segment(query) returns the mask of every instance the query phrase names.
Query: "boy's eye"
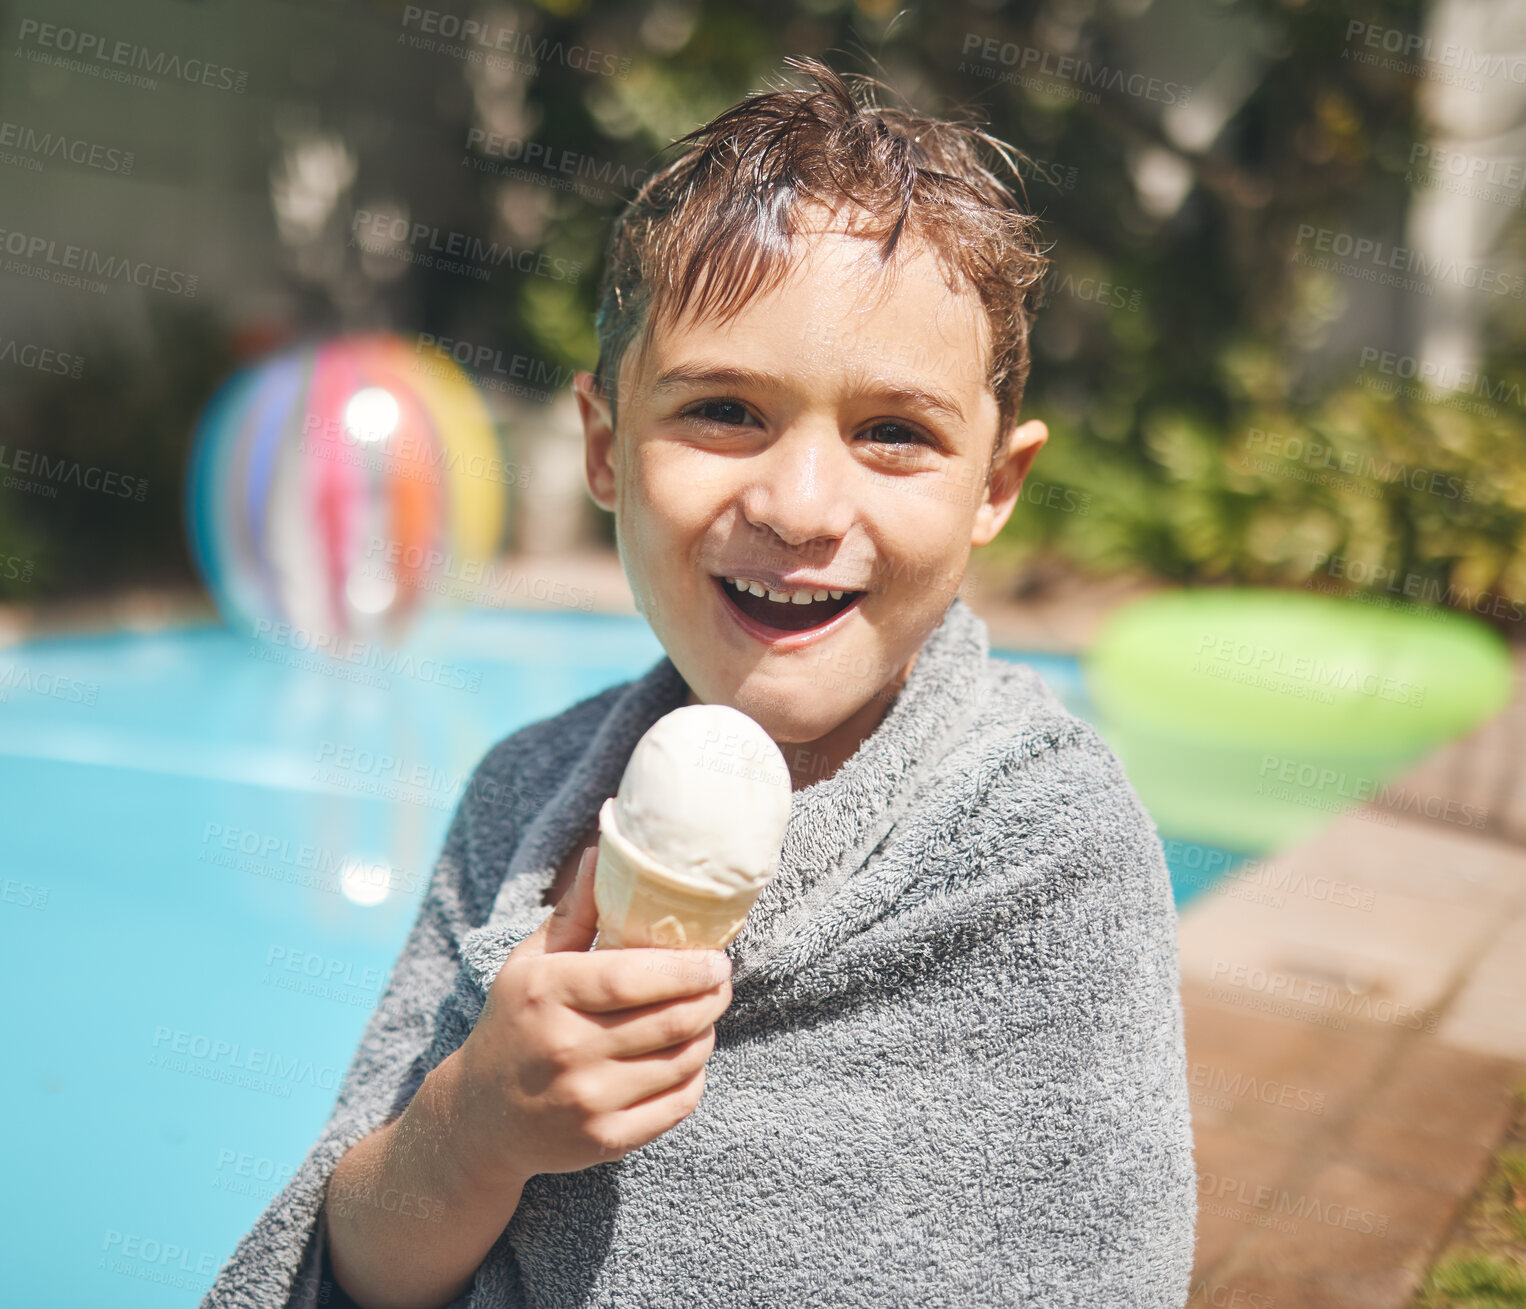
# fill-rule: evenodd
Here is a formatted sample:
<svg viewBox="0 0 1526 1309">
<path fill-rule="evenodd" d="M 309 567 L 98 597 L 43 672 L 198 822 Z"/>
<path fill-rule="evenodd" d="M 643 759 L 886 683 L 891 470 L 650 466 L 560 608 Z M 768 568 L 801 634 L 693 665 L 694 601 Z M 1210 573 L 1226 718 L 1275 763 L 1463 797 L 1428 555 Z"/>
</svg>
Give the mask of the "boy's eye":
<svg viewBox="0 0 1526 1309">
<path fill-rule="evenodd" d="M 753 417 L 744 403 L 734 400 L 718 399 L 701 402 L 683 411 L 684 416 L 724 426 L 745 426 Z M 899 422 L 885 421 L 873 425 L 864 432 L 872 436 L 878 444 L 895 446 L 928 445 L 933 444 L 919 430 Z"/>
<path fill-rule="evenodd" d="M 870 434 L 881 433 L 880 439 L 894 445 L 917 444 L 928 444 L 927 439 L 917 430 L 900 423 L 884 422 L 865 430 Z"/>
<path fill-rule="evenodd" d="M 750 416 L 745 406 L 740 402 L 729 400 L 709 400 L 685 410 L 685 416 L 697 417 L 723 425 L 743 425 Z"/>
</svg>

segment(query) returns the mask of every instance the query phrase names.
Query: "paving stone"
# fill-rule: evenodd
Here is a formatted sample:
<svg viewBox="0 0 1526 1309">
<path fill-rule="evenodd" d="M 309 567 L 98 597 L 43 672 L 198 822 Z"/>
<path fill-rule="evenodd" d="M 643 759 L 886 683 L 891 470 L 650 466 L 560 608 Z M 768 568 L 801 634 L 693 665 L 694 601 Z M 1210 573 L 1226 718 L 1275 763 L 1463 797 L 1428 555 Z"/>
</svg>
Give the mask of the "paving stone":
<svg viewBox="0 0 1526 1309">
<path fill-rule="evenodd" d="M 1422 1279 L 1432 1251 L 1453 1223 L 1463 1200 L 1435 1189 L 1395 1178 L 1378 1176 L 1352 1162 L 1337 1159 L 1318 1170 L 1308 1184 L 1286 1189 L 1257 1207 L 1276 1218 L 1280 1226 L 1259 1230 L 1237 1254 L 1237 1265 L 1276 1276 L 1313 1282 L 1332 1294 L 1384 1306 L 1408 1306 Z"/>
<path fill-rule="evenodd" d="M 1388 1297 L 1362 1291 L 1333 1291 L 1316 1283 L 1300 1279 L 1273 1275 L 1260 1270 L 1247 1270 L 1193 1279 L 1191 1284 L 1186 1309 L 1378 1309 L 1394 1302 Z"/>
<path fill-rule="evenodd" d="M 1526 1061 L 1526 913 L 1509 920 L 1476 964 L 1444 1018 L 1439 1034 L 1450 1044 L 1479 1053 Z"/>
<path fill-rule="evenodd" d="M 1184 911 L 1180 931 L 1182 976 L 1223 987 L 1234 985 L 1238 976 L 1265 974 L 1282 980 L 1284 996 L 1301 992 L 1312 982 L 1327 980 L 1359 1000 L 1358 1016 L 1398 1014 L 1401 1023 L 1412 1010 L 1433 1010 L 1487 945 L 1507 904 L 1491 875 L 1477 894 L 1438 898 L 1395 888 L 1392 865 L 1407 856 L 1417 837 L 1409 827 L 1351 832 L 1356 823 L 1343 819 L 1341 836 L 1311 843 L 1285 858 L 1292 875 L 1361 888 L 1365 912 L 1333 899 L 1306 895 L 1289 896 L 1280 907 L 1211 893 Z M 1275 991 L 1252 988 L 1240 996 L 1243 1007 L 1254 1011 L 1276 998 Z M 1432 867 L 1451 867 L 1463 862 L 1454 848 L 1444 862 Z M 1519 883 L 1526 887 L 1526 860 L 1522 860 Z"/>
<path fill-rule="evenodd" d="M 1383 815 L 1393 822 L 1373 822 L 1374 810 L 1359 806 L 1292 850 L 1261 860 L 1246 877 L 1265 888 L 1296 887 L 1304 898 L 1324 898 L 1328 903 L 1356 899 L 1356 913 L 1388 892 L 1451 904 L 1466 903 L 1507 910 L 1526 906 L 1526 847 L 1504 843 L 1462 824 L 1434 823 L 1398 815 Z M 1334 882 L 1357 890 L 1358 895 L 1332 893 Z M 1327 883 L 1321 886 L 1313 880 L 1322 873 Z M 1284 900 L 1291 905 L 1295 897 L 1287 894 Z"/>
<path fill-rule="evenodd" d="M 1487 831 L 1498 839 L 1526 842 L 1526 774 L 1520 744 L 1526 737 L 1526 646 L 1518 645 L 1512 651 L 1517 671 L 1513 701 L 1497 716 L 1468 735 L 1436 752 L 1401 778 L 1405 788 L 1386 802 L 1411 803 L 1407 791 L 1468 804 L 1487 816 Z"/>
<path fill-rule="evenodd" d="M 1458 1197 L 1470 1194 L 1486 1175 L 1492 1154 L 1489 1146 L 1400 1124 L 1377 1116 L 1367 1116 L 1355 1122 L 1344 1139 L 1344 1156 L 1375 1175 L 1414 1182 Z"/>
<path fill-rule="evenodd" d="M 1526 912 L 1522 912 L 1508 922 L 1472 970 L 1472 977 L 1483 983 L 1504 988 L 1515 987 L 1526 998 Z"/>
<path fill-rule="evenodd" d="M 1182 988 L 1190 1092 L 1194 1100 L 1194 1122 L 1273 1136 L 1287 1148 L 1345 1112 L 1366 1090 L 1376 1068 L 1396 1037 L 1394 1031 L 1380 1027 L 1338 1032 L 1269 1015 L 1249 1013 L 1209 1000 L 1202 986 L 1190 982 Z"/>
<path fill-rule="evenodd" d="M 1526 1070 L 1513 1061 L 1453 1048 L 1438 1038 L 1416 1042 L 1405 1054 L 1390 1076 L 1374 1092 L 1367 1112 L 1372 1116 L 1492 1149 L 1508 1126 L 1511 1110 L 1511 1090 Z"/>
<path fill-rule="evenodd" d="M 1438 1034 L 1451 1044 L 1477 1053 L 1492 1054 L 1518 1060 L 1526 1060 L 1526 987 L 1512 986 L 1508 989 L 1483 984 L 1474 978 L 1466 987 L 1445 1018 Z"/>
<path fill-rule="evenodd" d="M 1217 1191 L 1226 1187 L 1233 1189 L 1249 1179 L 1251 1185 L 1277 1186 L 1293 1163 L 1282 1143 L 1230 1128 L 1218 1128 L 1194 1124 L 1195 1158 L 1199 1189 L 1195 1267 L 1207 1271 L 1250 1231 L 1244 1215 L 1214 1201 Z"/>
</svg>

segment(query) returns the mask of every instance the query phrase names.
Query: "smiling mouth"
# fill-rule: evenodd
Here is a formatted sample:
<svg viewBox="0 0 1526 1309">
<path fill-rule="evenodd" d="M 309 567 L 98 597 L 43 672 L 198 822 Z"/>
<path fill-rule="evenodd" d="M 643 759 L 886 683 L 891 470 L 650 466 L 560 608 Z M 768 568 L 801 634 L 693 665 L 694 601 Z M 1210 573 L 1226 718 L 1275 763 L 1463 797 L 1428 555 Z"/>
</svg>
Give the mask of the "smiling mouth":
<svg viewBox="0 0 1526 1309">
<path fill-rule="evenodd" d="M 733 582 L 718 576 L 716 582 L 728 603 L 753 622 L 781 633 L 804 632 L 823 626 L 864 596 L 864 591 L 843 590 L 835 598 L 829 591 L 825 599 L 812 599 L 807 602 L 770 599 L 767 594 L 755 595 L 749 590 L 740 590 Z"/>
</svg>

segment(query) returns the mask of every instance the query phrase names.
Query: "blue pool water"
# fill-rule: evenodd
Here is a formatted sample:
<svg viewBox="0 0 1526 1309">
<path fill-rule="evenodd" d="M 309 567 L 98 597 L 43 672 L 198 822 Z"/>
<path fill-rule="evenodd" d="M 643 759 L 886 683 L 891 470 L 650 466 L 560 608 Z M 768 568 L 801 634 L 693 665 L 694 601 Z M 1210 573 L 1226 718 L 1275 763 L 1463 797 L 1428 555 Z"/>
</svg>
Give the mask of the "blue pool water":
<svg viewBox="0 0 1526 1309">
<path fill-rule="evenodd" d="M 0 1226 L 6 1237 L 1 1299 L 38 1308 L 194 1306 L 231 1249 L 295 1168 L 329 1113 L 342 1074 L 409 926 L 465 778 L 490 745 L 511 731 L 648 668 L 662 650 L 642 620 L 582 614 L 477 612 L 435 618 L 410 641 L 411 668 L 387 670 L 282 658 L 213 626 L 29 643 L 0 652 L 0 974 L 6 995 Z M 1001 651 L 1034 667 L 1077 713 L 1091 713 L 1075 659 Z M 1201 889 L 1202 848 L 1168 843 L 1179 905 Z"/>
</svg>

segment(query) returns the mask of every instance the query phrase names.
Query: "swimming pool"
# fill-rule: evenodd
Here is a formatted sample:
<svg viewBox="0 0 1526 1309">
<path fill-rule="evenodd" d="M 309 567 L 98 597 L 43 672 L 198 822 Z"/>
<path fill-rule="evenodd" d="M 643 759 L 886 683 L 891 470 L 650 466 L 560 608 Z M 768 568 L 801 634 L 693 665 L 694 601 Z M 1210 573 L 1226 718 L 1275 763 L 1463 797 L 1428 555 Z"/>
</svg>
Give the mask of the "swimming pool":
<svg viewBox="0 0 1526 1309">
<path fill-rule="evenodd" d="M 643 620 L 590 614 L 472 612 L 431 617 L 407 647 L 408 662 L 336 664 L 239 639 L 218 626 L 37 641 L 0 651 L 0 771 L 4 861 L 0 924 L 8 1076 L 0 1093 L 7 1128 L 0 1136 L 0 1221 L 10 1253 L 3 1274 L 7 1300 L 33 1306 L 194 1306 L 235 1243 L 292 1173 L 328 1115 L 343 1072 L 407 930 L 465 780 L 490 744 L 517 728 L 647 669 L 662 651 Z M 997 652 L 1032 665 L 1076 713 L 1090 712 L 1076 660 L 1062 656 Z M 1168 843 L 1179 905 L 1203 888 L 1175 842 Z"/>
</svg>

